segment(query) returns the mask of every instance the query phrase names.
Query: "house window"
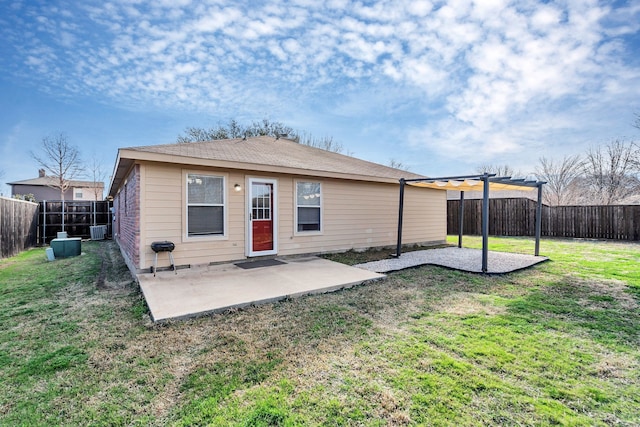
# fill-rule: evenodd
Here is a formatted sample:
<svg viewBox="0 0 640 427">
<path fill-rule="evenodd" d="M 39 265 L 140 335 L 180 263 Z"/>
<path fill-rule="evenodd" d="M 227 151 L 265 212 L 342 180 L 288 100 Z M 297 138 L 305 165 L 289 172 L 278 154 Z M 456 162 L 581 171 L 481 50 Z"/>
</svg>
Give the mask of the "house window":
<svg viewBox="0 0 640 427">
<path fill-rule="evenodd" d="M 129 212 L 128 199 L 127 195 L 128 193 L 128 182 L 125 181 L 124 190 L 124 215 L 127 216 L 128 216 Z"/>
<path fill-rule="evenodd" d="M 297 182 L 296 191 L 296 212 L 297 232 L 316 231 L 321 231 L 321 184 L 316 182 Z"/>
<path fill-rule="evenodd" d="M 75 193 L 75 197 L 76 199 L 80 199 L 83 198 L 83 194 L 82 190 L 76 190 Z"/>
<path fill-rule="evenodd" d="M 224 235 L 224 177 L 198 174 L 187 174 L 187 226 L 188 236 L 219 235 Z"/>
</svg>

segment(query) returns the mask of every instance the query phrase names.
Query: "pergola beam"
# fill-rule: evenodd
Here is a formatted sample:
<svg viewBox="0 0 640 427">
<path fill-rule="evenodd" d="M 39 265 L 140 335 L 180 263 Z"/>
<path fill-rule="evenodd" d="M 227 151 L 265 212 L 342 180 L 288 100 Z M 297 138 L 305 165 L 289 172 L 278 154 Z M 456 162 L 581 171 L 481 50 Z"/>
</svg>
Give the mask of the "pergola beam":
<svg viewBox="0 0 640 427">
<path fill-rule="evenodd" d="M 488 245 L 489 223 L 489 194 L 491 183 L 510 186 L 538 188 L 538 192 L 535 223 L 535 256 L 539 256 L 539 249 L 541 230 L 542 202 L 542 187 L 546 182 L 532 180 L 528 180 L 520 178 L 514 179 L 510 177 L 496 177 L 496 174 L 485 173 L 480 175 L 468 175 L 444 177 L 432 178 L 426 178 L 400 179 L 399 211 L 397 241 L 395 257 L 400 257 L 402 248 L 402 234 L 405 186 L 412 183 L 425 183 L 432 184 L 436 182 L 446 181 L 481 180 L 483 184 L 482 229 L 482 273 L 488 273 Z M 459 225 L 458 248 L 462 247 L 462 241 L 464 218 L 464 191 L 459 189 L 460 193 Z M 449 189 L 456 190 L 455 186 Z M 446 190 L 446 188 L 440 188 L 440 190 Z"/>
<path fill-rule="evenodd" d="M 484 175 L 464 175 L 462 176 L 441 177 L 435 178 L 422 178 L 408 179 L 404 179 L 405 183 L 418 182 L 429 182 L 457 180 L 472 179 L 479 179 Z M 490 174 L 490 176 L 494 176 L 497 174 Z"/>
<path fill-rule="evenodd" d="M 533 188 L 537 187 L 540 181 L 531 180 L 527 180 L 523 178 L 512 178 L 508 176 L 497 177 L 496 174 L 488 174 L 490 183 L 496 183 L 514 186 L 524 186 Z M 484 180 L 484 174 L 477 175 L 467 175 L 446 177 L 430 178 L 422 178 L 406 179 L 404 180 L 406 184 L 417 183 L 423 182 L 424 183 L 434 183 L 440 181 L 463 181 L 468 179 L 471 180 Z"/>
</svg>

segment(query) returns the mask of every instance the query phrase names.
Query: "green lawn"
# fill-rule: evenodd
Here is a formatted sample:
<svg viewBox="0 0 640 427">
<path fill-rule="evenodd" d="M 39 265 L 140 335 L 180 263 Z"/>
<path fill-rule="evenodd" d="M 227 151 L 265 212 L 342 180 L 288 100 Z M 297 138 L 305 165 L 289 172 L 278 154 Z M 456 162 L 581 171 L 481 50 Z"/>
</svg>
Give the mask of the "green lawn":
<svg viewBox="0 0 640 427">
<path fill-rule="evenodd" d="M 428 266 L 398 272 L 381 281 L 330 294 L 309 297 L 166 325 L 151 325 L 140 291 L 132 282 L 112 242 L 83 242 L 83 256 L 49 263 L 42 248 L 0 262 L 0 425 L 240 425 L 244 426 L 293 425 L 603 425 L 632 426 L 640 423 L 640 244 L 543 239 L 540 252 L 552 260 L 527 270 L 505 276 L 482 276 Z M 490 238 L 491 250 L 533 253 L 532 239 Z M 387 252 L 340 255 L 343 262 L 386 256 Z M 465 247 L 480 247 L 480 238 L 465 237 Z"/>
</svg>

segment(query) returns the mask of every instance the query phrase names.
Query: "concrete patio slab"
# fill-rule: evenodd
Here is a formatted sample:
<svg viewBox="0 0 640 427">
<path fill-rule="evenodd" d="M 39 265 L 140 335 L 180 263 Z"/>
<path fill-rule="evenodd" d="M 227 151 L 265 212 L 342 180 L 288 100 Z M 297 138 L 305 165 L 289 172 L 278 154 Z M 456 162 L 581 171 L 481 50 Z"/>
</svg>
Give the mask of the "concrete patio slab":
<svg viewBox="0 0 640 427">
<path fill-rule="evenodd" d="M 180 319 L 213 313 L 262 303 L 273 302 L 287 298 L 317 293 L 329 292 L 385 277 L 385 275 L 353 267 L 316 257 L 282 259 L 286 264 L 248 269 L 243 269 L 233 264 L 214 265 L 180 270 L 176 274 L 172 271 L 159 271 L 155 277 L 150 273 L 138 274 L 137 278 L 151 312 L 152 320 L 156 322 L 172 319 Z"/>
<path fill-rule="evenodd" d="M 399 258 L 393 258 L 360 264 L 353 266 L 375 272 L 385 273 L 428 264 L 436 265 L 458 270 L 477 273 L 482 273 L 482 250 L 465 248 L 450 247 L 408 252 L 403 253 Z M 487 265 L 489 274 L 503 274 L 527 268 L 549 259 L 547 257 L 512 253 L 488 251 Z"/>
</svg>

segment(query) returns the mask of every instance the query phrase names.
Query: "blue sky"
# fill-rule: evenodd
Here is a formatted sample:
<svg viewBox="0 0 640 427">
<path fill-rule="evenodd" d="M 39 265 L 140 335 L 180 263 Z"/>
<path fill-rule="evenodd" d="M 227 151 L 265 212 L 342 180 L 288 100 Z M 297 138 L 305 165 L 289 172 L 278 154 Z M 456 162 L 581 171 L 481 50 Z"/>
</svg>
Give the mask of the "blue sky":
<svg viewBox="0 0 640 427">
<path fill-rule="evenodd" d="M 266 117 L 318 137 L 331 136 L 356 157 L 385 164 L 393 157 L 415 172 L 433 176 L 471 173 L 481 164 L 507 164 L 526 173 L 533 170 L 539 156 L 556 157 L 582 153 L 591 145 L 605 143 L 614 138 L 640 139 L 640 131 L 632 126 L 640 107 L 640 1 L 603 2 L 587 0 L 547 1 L 349 1 L 345 0 L 241 1 L 215 0 L 38 1 L 0 0 L 0 171 L 4 171 L 2 182 L 33 178 L 38 168 L 29 155 L 45 136 L 64 131 L 86 159 L 97 156 L 110 172 L 119 147 L 174 142 L 187 126 L 210 127 L 234 118 L 246 123 Z"/>
</svg>

